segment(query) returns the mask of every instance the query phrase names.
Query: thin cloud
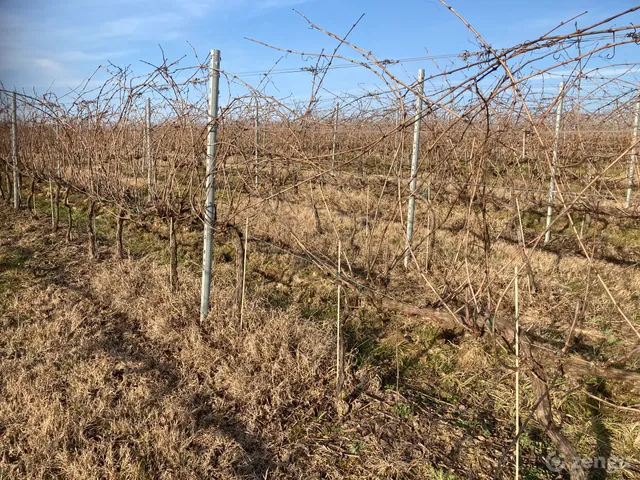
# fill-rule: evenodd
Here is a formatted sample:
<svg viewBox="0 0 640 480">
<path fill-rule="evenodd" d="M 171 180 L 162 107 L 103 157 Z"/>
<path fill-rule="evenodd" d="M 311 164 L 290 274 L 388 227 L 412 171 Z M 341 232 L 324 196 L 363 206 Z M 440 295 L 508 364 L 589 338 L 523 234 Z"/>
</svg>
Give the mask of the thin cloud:
<svg viewBox="0 0 640 480">
<path fill-rule="evenodd" d="M 103 38 L 139 37 L 148 35 L 150 33 L 157 33 L 157 29 L 169 27 L 177 24 L 181 24 L 184 20 L 183 16 L 172 14 L 160 14 L 162 15 L 142 16 L 133 16 L 105 22 L 100 28 L 98 35 Z"/>
<path fill-rule="evenodd" d="M 123 50 L 94 52 L 89 53 L 81 51 L 68 51 L 60 53 L 58 57 L 71 61 L 76 61 L 83 62 L 81 61 L 93 62 L 122 57 L 137 53 L 140 50 L 134 49 L 127 49 Z"/>
<path fill-rule="evenodd" d="M 256 2 L 258 6 L 264 9 L 272 9 L 289 7 L 307 3 L 311 0 L 267 0 L 265 1 L 260 1 Z"/>
<path fill-rule="evenodd" d="M 55 77 L 60 75 L 64 73 L 65 69 L 62 64 L 49 58 L 37 58 L 33 60 L 36 66 L 42 70 L 44 70 L 44 73 L 50 76 Z"/>
</svg>

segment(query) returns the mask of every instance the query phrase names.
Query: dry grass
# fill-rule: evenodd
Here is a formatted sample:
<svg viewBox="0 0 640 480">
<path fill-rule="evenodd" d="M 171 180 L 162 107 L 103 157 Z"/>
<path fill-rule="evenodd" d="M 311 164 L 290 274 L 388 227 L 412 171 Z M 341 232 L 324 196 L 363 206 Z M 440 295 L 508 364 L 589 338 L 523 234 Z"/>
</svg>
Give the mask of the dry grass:
<svg viewBox="0 0 640 480">
<path fill-rule="evenodd" d="M 334 409 L 333 284 L 292 254 L 274 253 L 273 245 L 286 244 L 288 232 L 279 229 L 271 216 L 255 217 L 252 229 L 271 242 L 251 244 L 247 329 L 239 331 L 232 310 L 232 250 L 218 241 L 213 310 L 203 327 L 196 326 L 198 282 L 197 262 L 199 235 L 184 228 L 179 235 L 185 252 L 178 292 L 169 291 L 165 256 L 159 252 L 123 261 L 108 261 L 104 243 L 101 261 L 87 261 L 83 243 L 62 244 L 62 235 L 45 234 L 48 218 L 34 219 L 15 214 L 2 205 L 2 220 L 8 227 L 2 234 L 2 340 L 0 346 L 3 401 L 0 405 L 0 473 L 7 478 L 486 478 L 497 471 L 500 478 L 510 476 L 511 460 L 499 466 L 497 462 L 512 435 L 513 387 L 509 356 L 493 346 L 402 315 L 383 314 L 348 297 L 346 328 L 349 367 L 346 386 L 348 410 L 341 418 Z M 578 392 L 557 403 L 568 431 L 585 456 L 597 450 L 603 437 L 616 455 L 634 460 L 639 430 L 632 414 L 594 405 Z M 531 258 L 544 289 L 536 294 L 557 300 L 550 310 L 524 295 L 523 324 L 561 340 L 568 325 L 560 318 L 570 313 L 582 288 L 569 288 L 576 272 L 586 269 L 586 260 L 538 250 Z M 354 228 L 353 212 L 363 211 L 364 194 L 341 205 L 345 198 L 324 187 L 330 213 L 318 204 L 325 233 L 318 236 L 309 202 L 282 202 L 277 214 L 280 224 L 295 224 L 303 245 L 312 245 L 315 252 L 331 252 L 337 234 L 348 239 Z M 602 340 L 600 355 L 614 355 L 625 324 L 605 313 L 611 309 L 604 292 L 595 285 L 587 318 L 603 318 L 591 335 L 583 324 L 583 336 Z M 465 269 L 452 269 L 460 234 L 445 228 L 438 232 L 438 256 L 431 275 L 442 275 L 452 285 L 465 280 Z M 598 259 L 597 266 L 627 312 L 633 303 L 638 272 Z M 378 243 L 385 264 L 401 252 L 401 223 L 392 219 L 386 230 L 374 224 L 370 236 L 361 228 L 356 229 L 354 244 Z M 550 447 L 538 430 L 529 427 L 523 451 L 530 478 L 550 478 L 540 461 Z M 393 272 L 388 289 L 401 297 L 432 301 L 413 271 L 403 276 Z M 494 244 L 494 257 L 515 261 L 521 253 L 516 245 L 503 241 Z M 494 274 L 494 284 L 507 286 L 511 279 L 508 266 Z M 362 264 L 363 249 L 346 249 L 354 269 Z M 135 250 L 137 241 L 153 241 L 130 228 L 128 243 Z M 633 398 L 633 390 L 616 389 L 616 402 Z M 385 218 L 393 219 L 393 202 L 382 207 Z M 450 224 L 461 221 L 465 213 L 454 211 Z M 575 384 L 566 381 L 559 392 L 571 391 Z M 511 299 L 506 297 L 504 311 L 511 309 Z M 112 236 L 102 225 L 105 242 Z M 144 251 L 163 251 L 155 246 Z"/>
<path fill-rule="evenodd" d="M 396 395 L 382 390 L 374 369 L 364 366 L 349 380 L 362 390 L 349 418 L 342 423 L 333 412 L 331 332 L 326 322 L 303 319 L 295 307 L 274 308 L 254 300 L 247 308 L 248 329 L 239 333 L 226 307 L 230 286 L 216 277 L 215 309 L 202 330 L 191 323 L 197 317 L 196 276 L 184 274 L 179 293 L 169 296 L 165 268 L 155 266 L 150 260 L 90 263 L 80 259 L 82 246 L 63 246 L 55 237 L 47 236 L 50 247 L 43 250 L 41 224 L 2 212 L 11 230 L 2 233 L 3 285 L 8 290 L 2 312 L 2 389 L 4 401 L 0 405 L 0 471 L 5 478 L 294 478 L 379 478 L 403 473 L 418 476 L 437 457 L 429 453 L 431 444 L 456 433 L 449 426 L 432 437 L 423 434 L 433 421 L 420 414 L 400 415 L 394 411 Z M 19 282 L 6 285 L 9 259 L 21 248 L 31 252 L 26 264 L 18 266 Z"/>
</svg>

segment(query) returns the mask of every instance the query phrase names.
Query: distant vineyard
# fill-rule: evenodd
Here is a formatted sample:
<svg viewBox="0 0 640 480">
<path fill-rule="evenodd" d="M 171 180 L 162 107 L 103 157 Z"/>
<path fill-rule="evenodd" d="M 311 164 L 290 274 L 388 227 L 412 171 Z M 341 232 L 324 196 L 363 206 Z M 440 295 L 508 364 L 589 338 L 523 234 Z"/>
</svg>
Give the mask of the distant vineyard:
<svg viewBox="0 0 640 480">
<path fill-rule="evenodd" d="M 638 277 L 640 203 L 637 157 L 640 102 L 637 64 L 627 60 L 637 54 L 639 25 L 628 24 L 632 10 L 569 34 L 551 34 L 499 51 L 477 38 L 480 50 L 438 60 L 442 65 L 422 80 L 407 80 L 400 67 L 414 71 L 414 63 L 385 60 L 311 23 L 311 27 L 343 43 L 334 54 L 281 50 L 314 59 L 315 65 L 302 73 L 312 77 L 308 102 L 268 95 L 266 84 L 277 80 L 275 67 L 250 85 L 250 76 L 225 71 L 198 60 L 194 66 L 168 60 L 144 77 L 110 67 L 111 78 L 99 87 L 89 82 L 66 96 L 16 94 L 16 124 L 12 120 L 12 92 L 2 91 L 0 143 L 2 196 L 8 201 L 35 209 L 34 196 L 43 192 L 50 203 L 53 230 L 64 224 L 70 237 L 72 212 L 86 198 L 91 252 L 95 256 L 94 215 L 109 215 L 117 225 L 117 252 L 121 257 L 127 240 L 122 225 L 158 222 L 168 228 L 172 285 L 178 284 L 178 227 L 194 232 L 212 226 L 216 242 L 230 235 L 239 257 L 246 254 L 243 233 L 248 225 L 251 240 L 300 259 L 344 294 L 380 309 L 436 318 L 439 323 L 473 334 L 498 339 L 512 356 L 517 330 L 522 373 L 530 383 L 529 411 L 567 459 L 579 456 L 553 417 L 549 394 L 555 374 L 599 376 L 613 381 L 639 378 L 632 364 L 640 336 L 640 302 L 630 291 Z M 589 315 L 611 316 L 624 347 L 602 361 L 583 356 L 573 338 Z M 352 95 L 325 91 L 322 82 L 337 67 L 365 71 L 380 87 Z M 228 94 L 220 96 L 218 114 L 208 118 L 213 75 Z M 244 293 L 244 262 L 238 258 L 236 305 L 240 313 Z M 515 279 L 520 278 L 521 328 L 514 327 Z M 208 179 L 215 187 L 215 215 L 205 213 Z M 550 293 L 555 280 L 581 285 L 564 294 Z M 341 387 L 341 331 L 338 313 L 337 382 Z M 616 267 L 625 268 L 634 279 L 625 288 Z M 553 268 L 540 260 L 543 252 L 559 255 Z M 215 159 L 206 151 L 215 138 Z M 571 478 L 586 478 L 577 467 Z M 208 172 L 207 159 L 216 163 Z"/>
</svg>

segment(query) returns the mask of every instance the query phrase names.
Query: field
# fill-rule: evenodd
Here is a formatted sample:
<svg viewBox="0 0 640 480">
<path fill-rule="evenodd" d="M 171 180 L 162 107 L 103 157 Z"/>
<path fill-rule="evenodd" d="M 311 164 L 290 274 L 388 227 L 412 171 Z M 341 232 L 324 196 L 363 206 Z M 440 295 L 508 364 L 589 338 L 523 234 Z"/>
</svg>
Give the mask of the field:
<svg viewBox="0 0 640 480">
<path fill-rule="evenodd" d="M 19 94 L 14 150 L 12 144 L 10 96 L 4 95 L 0 142 L 2 194 L 0 244 L 0 478 L 430 478 L 434 479 L 513 478 L 517 457 L 521 478 L 638 478 L 640 472 L 640 204 L 636 184 L 639 79 L 629 69 L 612 77 L 596 59 L 616 48 L 616 61 L 605 68 L 625 66 L 625 48 L 636 48 L 635 26 L 613 28 L 611 19 L 568 35 L 550 35 L 497 52 L 477 37 L 483 51 L 463 55 L 421 83 L 402 79 L 391 64 L 345 41 L 355 56 L 317 54 L 309 103 L 280 99 L 230 73 L 214 69 L 229 85 L 229 97 L 207 123 L 208 64 L 186 67 L 168 62 L 147 76 L 131 78 L 125 69 L 97 88 L 80 89 L 74 102 Z M 335 60 L 358 66 L 383 82 L 386 88 L 328 98 L 320 96 L 322 81 Z M 203 224 L 213 226 L 213 261 L 210 312 L 200 312 Z M 215 218 L 205 214 L 206 181 L 215 177 Z M 215 170 L 206 172 L 207 150 L 216 131 Z M 569 69 L 562 86 L 544 75 Z M 601 43 L 616 28 L 612 43 Z"/>
</svg>

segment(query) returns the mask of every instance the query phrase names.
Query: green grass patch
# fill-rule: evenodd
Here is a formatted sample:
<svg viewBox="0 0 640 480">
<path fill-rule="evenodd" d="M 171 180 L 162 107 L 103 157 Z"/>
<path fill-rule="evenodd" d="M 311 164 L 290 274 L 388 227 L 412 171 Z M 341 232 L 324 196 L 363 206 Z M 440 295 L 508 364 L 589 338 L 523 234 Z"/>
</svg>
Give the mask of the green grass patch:
<svg viewBox="0 0 640 480">
<path fill-rule="evenodd" d="M 16 291 L 22 287 L 26 280 L 24 273 L 24 269 L 28 264 L 33 252 L 28 249 L 20 247 L 14 247 L 2 246 L 0 249 L 0 311 L 2 311 L 7 300 L 7 293 Z"/>
</svg>

